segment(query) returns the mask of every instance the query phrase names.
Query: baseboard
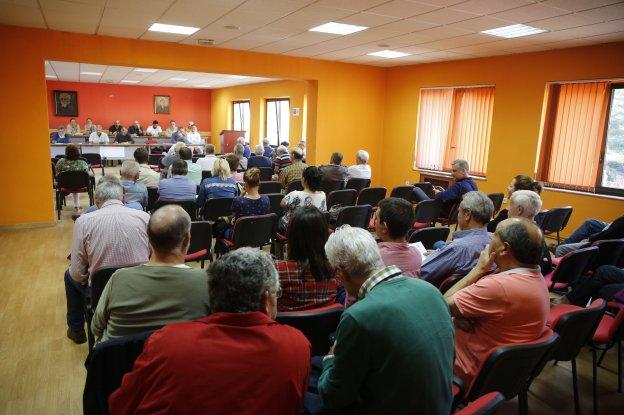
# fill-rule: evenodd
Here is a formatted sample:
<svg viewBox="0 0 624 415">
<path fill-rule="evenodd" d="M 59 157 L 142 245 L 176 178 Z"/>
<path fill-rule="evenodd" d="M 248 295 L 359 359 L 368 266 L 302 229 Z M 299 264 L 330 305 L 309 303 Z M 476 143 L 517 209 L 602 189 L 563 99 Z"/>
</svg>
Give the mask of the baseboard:
<svg viewBox="0 0 624 415">
<path fill-rule="evenodd" d="M 56 225 L 58 221 L 50 221 L 48 222 L 22 223 L 18 224 L 0 225 L 0 231 L 16 230 L 23 229 L 31 229 L 51 227 Z"/>
</svg>

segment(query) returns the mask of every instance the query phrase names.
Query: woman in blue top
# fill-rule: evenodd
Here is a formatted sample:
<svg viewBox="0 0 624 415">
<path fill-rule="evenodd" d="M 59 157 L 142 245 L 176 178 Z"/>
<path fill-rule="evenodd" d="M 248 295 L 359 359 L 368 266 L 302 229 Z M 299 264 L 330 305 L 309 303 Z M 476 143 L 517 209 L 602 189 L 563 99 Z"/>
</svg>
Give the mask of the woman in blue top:
<svg viewBox="0 0 624 415">
<path fill-rule="evenodd" d="M 232 203 L 232 213 L 231 226 L 225 230 L 224 235 L 227 239 L 232 239 L 234 223 L 239 218 L 249 216 L 264 215 L 270 213 L 270 203 L 269 198 L 265 195 L 260 195 L 258 191 L 260 182 L 260 170 L 257 168 L 251 168 L 245 172 L 243 177 L 244 181 L 244 190 L 242 196 L 235 198 Z"/>
<path fill-rule="evenodd" d="M 232 197 L 236 197 L 239 191 L 238 186 L 234 180 L 230 178 L 230 169 L 227 161 L 223 159 L 217 159 L 214 164 L 212 170 L 212 177 L 205 179 L 201 182 L 199 193 L 197 200 L 198 206 L 203 207 L 206 201 L 213 198 Z"/>
</svg>

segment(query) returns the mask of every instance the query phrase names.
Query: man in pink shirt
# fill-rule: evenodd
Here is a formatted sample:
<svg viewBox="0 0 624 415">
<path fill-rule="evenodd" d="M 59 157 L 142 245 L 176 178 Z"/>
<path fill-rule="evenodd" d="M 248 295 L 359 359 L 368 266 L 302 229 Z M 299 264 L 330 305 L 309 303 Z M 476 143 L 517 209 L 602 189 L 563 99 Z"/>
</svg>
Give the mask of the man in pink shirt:
<svg viewBox="0 0 624 415">
<path fill-rule="evenodd" d="M 405 238 L 408 231 L 412 226 L 414 221 L 414 213 L 411 205 L 408 201 L 399 198 L 390 197 L 379 202 L 378 208 L 374 215 L 374 219 L 376 234 L 383 241 L 378 246 L 383 262 L 387 266 L 396 265 L 404 275 L 415 277 L 419 276 L 422 260 L 420 252 L 415 248 L 409 245 Z"/>
<path fill-rule="evenodd" d="M 455 341 L 456 353 L 454 372 L 469 388 L 483 363 L 494 349 L 503 345 L 533 342 L 543 336 L 548 329 L 545 324 L 549 313 L 549 293 L 540 271 L 539 264 L 541 258 L 543 237 L 540 230 L 533 222 L 520 218 L 512 218 L 501 222 L 492 236 L 492 241 L 481 254 L 477 264 L 473 270 L 450 289 L 445 296 L 455 323 L 456 332 Z M 499 270 L 495 274 L 484 275 L 494 262 Z"/>
</svg>

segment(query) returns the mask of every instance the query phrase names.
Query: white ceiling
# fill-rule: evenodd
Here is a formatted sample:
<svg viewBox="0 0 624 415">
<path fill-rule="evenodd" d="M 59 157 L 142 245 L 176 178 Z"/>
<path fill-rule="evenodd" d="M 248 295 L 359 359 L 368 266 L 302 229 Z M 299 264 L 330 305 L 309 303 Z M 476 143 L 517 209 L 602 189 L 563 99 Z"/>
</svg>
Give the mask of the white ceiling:
<svg viewBox="0 0 624 415">
<path fill-rule="evenodd" d="M 51 80 L 98 83 L 130 85 L 211 89 L 279 80 L 274 78 L 265 78 L 246 76 L 196 72 L 151 69 L 151 73 L 138 71 L 135 69 L 146 69 L 118 66 L 111 66 L 69 62 L 45 61 L 46 80 Z M 139 82 L 121 82 L 125 80 Z M 84 74 L 89 72 L 94 74 Z"/>
<path fill-rule="evenodd" d="M 197 44 L 197 39 L 212 39 L 217 47 L 309 57 L 381 66 L 390 66 L 537 51 L 620 41 L 624 40 L 624 2 L 612 0 L 285 0 L 0 0 L 0 23 L 83 33 L 191 44 Z M 481 34 L 479 31 L 517 23 L 522 23 L 550 30 L 545 33 L 522 38 L 506 40 Z M 308 32 L 310 28 L 330 21 L 369 26 L 368 30 L 345 36 Z M 199 31 L 190 36 L 150 32 L 146 29 L 154 22 L 201 27 Z M 366 55 L 383 49 L 397 49 L 414 55 L 398 59 L 385 59 Z M 239 29 L 226 29 L 233 24 Z"/>
</svg>

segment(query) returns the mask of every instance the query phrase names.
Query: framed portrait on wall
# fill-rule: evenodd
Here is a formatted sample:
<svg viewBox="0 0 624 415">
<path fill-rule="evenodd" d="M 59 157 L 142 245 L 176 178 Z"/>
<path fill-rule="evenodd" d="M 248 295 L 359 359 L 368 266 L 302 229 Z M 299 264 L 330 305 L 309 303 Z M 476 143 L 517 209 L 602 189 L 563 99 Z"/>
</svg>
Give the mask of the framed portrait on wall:
<svg viewBox="0 0 624 415">
<path fill-rule="evenodd" d="M 170 114 L 170 96 L 166 95 L 154 95 L 154 113 L 157 114 Z"/>
<path fill-rule="evenodd" d="M 74 117 L 78 116 L 78 112 L 77 91 L 66 91 L 54 90 L 53 92 L 55 113 L 56 116 L 67 116 Z"/>
</svg>

